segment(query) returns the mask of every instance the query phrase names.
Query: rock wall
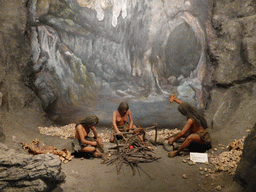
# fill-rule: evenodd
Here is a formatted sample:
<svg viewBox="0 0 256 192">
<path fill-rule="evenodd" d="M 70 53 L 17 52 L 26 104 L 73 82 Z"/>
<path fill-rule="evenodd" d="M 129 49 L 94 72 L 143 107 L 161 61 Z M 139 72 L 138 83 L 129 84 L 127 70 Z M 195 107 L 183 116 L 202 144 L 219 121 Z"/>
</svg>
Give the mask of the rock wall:
<svg viewBox="0 0 256 192">
<path fill-rule="evenodd" d="M 216 0 L 214 4 L 212 21 L 212 25 L 215 31 L 211 36 L 208 46 L 208 53 L 214 68 L 212 79 L 214 86 L 210 93 L 211 100 L 209 103 L 206 113 L 207 119 L 211 126 L 212 138 L 219 138 L 214 143 L 228 143 L 247 135 L 246 130 L 252 129 L 251 133 L 246 138 L 242 157 L 238 165 L 234 179 L 245 187 L 245 191 L 255 191 L 255 173 L 254 166 L 256 161 L 254 148 L 255 144 L 256 102 L 255 96 L 256 92 L 256 83 L 255 79 L 256 69 L 255 61 L 256 53 L 256 2 L 252 0 L 244 0 L 224 1 Z"/>
<path fill-rule="evenodd" d="M 210 93 L 211 101 L 209 104 L 207 112 L 207 119 L 212 128 L 212 131 L 222 135 L 222 140 L 229 142 L 235 139 L 239 139 L 237 136 L 241 137 L 245 135 L 245 130 L 253 127 L 256 122 L 256 107 L 255 93 L 256 87 L 255 77 L 256 71 L 255 67 L 256 47 L 256 19 L 256 5 L 255 1 L 247 0 L 236 0 L 234 1 L 215 1 L 213 10 L 212 25 L 214 29 L 214 36 L 212 33 L 208 46 L 208 53 L 211 59 L 213 66 L 213 74 L 212 79 L 214 86 Z"/>
<path fill-rule="evenodd" d="M 45 116 L 40 99 L 37 96 L 31 89 L 27 87 L 25 83 L 28 78 L 27 71 L 27 64 L 31 55 L 31 47 L 28 39 L 26 35 L 27 13 L 26 2 L 25 0 L 9 1 L 4 0 L 0 2 L 0 16 L 1 20 L 0 39 L 0 136 L 2 142 L 5 137 L 1 130 L 13 129 L 12 123 L 14 120 L 12 119 L 10 124 L 6 122 L 10 113 L 14 114 L 16 117 L 17 129 L 22 128 L 22 123 L 27 119 L 36 119 L 42 123 L 46 121 Z M 17 119 L 21 120 L 19 123 Z"/>
<path fill-rule="evenodd" d="M 41 103 L 33 91 L 24 84 L 24 80 L 27 78 L 26 71 L 27 62 L 29 61 L 30 53 L 31 52 L 30 45 L 28 40 L 25 36 L 26 25 L 27 19 L 27 11 L 25 3 L 27 1 L 5 1 L 1 1 L 1 15 L 0 13 L 1 18 L 2 26 L 0 30 L 0 73 L 0 93 L 1 91 L 0 101 L 1 105 L 0 106 L 2 111 L 9 111 L 18 109 L 19 110 L 28 107 L 34 108 L 39 112 L 41 108 Z"/>
</svg>

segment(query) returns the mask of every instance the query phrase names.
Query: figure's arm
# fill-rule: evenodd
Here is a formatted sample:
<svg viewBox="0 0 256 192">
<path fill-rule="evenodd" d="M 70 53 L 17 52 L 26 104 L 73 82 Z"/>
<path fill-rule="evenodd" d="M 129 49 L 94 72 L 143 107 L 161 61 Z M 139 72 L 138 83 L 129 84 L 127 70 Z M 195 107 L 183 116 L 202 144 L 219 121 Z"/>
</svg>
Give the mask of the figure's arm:
<svg viewBox="0 0 256 192">
<path fill-rule="evenodd" d="M 128 115 L 130 123 L 130 125 L 129 129 L 132 130 L 133 128 L 133 119 L 131 113 L 130 109 L 129 111 L 128 109 Z"/>
<path fill-rule="evenodd" d="M 83 130 L 84 128 L 80 123 L 77 127 L 77 129 L 79 136 L 80 139 L 83 144 L 96 146 L 97 144 L 97 142 L 95 141 L 89 141 L 84 138 L 88 135 L 83 133 L 85 132 Z"/>
<path fill-rule="evenodd" d="M 178 103 L 179 104 L 183 103 L 182 102 L 181 100 L 177 99 L 177 98 L 173 93 L 170 97 L 170 103 L 172 103 L 174 101 Z"/>
<path fill-rule="evenodd" d="M 120 132 L 117 126 L 116 121 L 116 113 L 114 110 L 112 120 L 112 124 L 114 128 L 115 133 L 120 133 Z"/>
<path fill-rule="evenodd" d="M 99 138 L 98 137 L 97 131 L 95 127 L 93 127 L 95 126 L 91 127 L 92 132 L 93 131 L 95 139 Z"/>
<path fill-rule="evenodd" d="M 173 137 L 172 136 L 169 140 L 169 144 L 174 144 L 172 143 L 178 140 L 184 136 L 186 132 L 190 129 L 193 123 L 193 120 L 189 118 L 186 124 L 183 128 L 182 131 L 181 131 Z"/>
<path fill-rule="evenodd" d="M 99 145 L 97 144 L 101 144 L 102 140 L 100 137 L 98 137 L 97 129 L 93 126 L 94 127 L 91 127 L 92 132 L 93 130 L 95 141 L 96 139 L 97 145 L 98 147 Z"/>
</svg>

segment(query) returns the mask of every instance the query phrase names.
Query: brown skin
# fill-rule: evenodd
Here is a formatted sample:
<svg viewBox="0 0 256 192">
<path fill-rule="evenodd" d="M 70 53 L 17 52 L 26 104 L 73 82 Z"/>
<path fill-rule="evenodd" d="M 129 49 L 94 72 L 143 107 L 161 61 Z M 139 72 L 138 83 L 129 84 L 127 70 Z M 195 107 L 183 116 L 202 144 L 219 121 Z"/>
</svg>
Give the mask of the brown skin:
<svg viewBox="0 0 256 192">
<path fill-rule="evenodd" d="M 113 112 L 112 123 L 112 124 L 114 128 L 115 133 L 120 133 L 120 129 L 119 131 L 118 126 L 126 125 L 125 124 L 129 118 L 130 123 L 126 130 L 128 132 L 133 130 L 137 128 L 135 127 L 137 126 L 133 125 L 133 120 L 132 115 L 130 110 L 125 109 L 125 110 L 120 111 L 120 112 L 117 110 Z M 140 135 L 138 135 L 138 136 L 142 142 L 144 137 L 145 140 L 145 135 L 143 135 L 143 137 Z M 114 143 L 114 139 L 113 134 L 110 139 L 110 142 Z M 124 137 L 123 134 L 122 136 Z"/>
<path fill-rule="evenodd" d="M 80 124 L 79 124 L 76 129 L 75 138 L 80 139 L 82 143 L 86 145 L 90 145 L 91 146 L 81 147 L 81 151 L 84 152 L 93 153 L 93 156 L 96 157 L 100 157 L 102 156 L 98 149 L 95 147 L 97 147 L 97 143 L 98 141 L 100 145 L 103 146 L 101 143 L 102 141 L 100 137 L 98 137 L 96 129 L 93 125 L 88 125 L 85 127 Z M 92 130 L 94 134 L 94 136 L 96 140 L 94 141 L 89 141 L 84 138 L 90 133 L 90 130 Z"/>
<path fill-rule="evenodd" d="M 188 119 L 186 125 L 183 127 L 182 131 L 172 137 L 171 136 L 168 140 L 168 143 L 171 145 L 176 141 L 185 136 L 186 132 L 190 131 L 189 132 L 191 133 L 186 139 L 179 149 L 175 151 L 169 152 L 168 155 L 169 157 L 173 157 L 178 155 L 180 151 L 181 151 L 188 147 L 191 143 L 192 142 L 200 143 L 201 144 L 205 144 L 205 142 L 201 139 L 197 133 L 199 131 L 204 129 L 201 125 L 197 125 L 195 121 L 193 119 L 189 118 Z M 175 95 L 172 94 L 170 97 L 170 101 L 171 103 L 174 101 L 180 104 L 183 102 L 178 99 L 177 99 Z"/>
</svg>

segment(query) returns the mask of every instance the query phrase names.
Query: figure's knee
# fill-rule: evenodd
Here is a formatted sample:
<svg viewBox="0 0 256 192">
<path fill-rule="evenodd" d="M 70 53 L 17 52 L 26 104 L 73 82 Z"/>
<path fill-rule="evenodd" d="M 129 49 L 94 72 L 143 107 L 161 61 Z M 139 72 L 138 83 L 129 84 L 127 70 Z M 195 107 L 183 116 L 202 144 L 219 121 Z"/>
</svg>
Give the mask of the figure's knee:
<svg viewBox="0 0 256 192">
<path fill-rule="evenodd" d="M 194 137 L 191 135 L 189 135 L 186 139 L 185 141 L 189 143 L 192 143 L 190 142 L 194 141 Z"/>
</svg>

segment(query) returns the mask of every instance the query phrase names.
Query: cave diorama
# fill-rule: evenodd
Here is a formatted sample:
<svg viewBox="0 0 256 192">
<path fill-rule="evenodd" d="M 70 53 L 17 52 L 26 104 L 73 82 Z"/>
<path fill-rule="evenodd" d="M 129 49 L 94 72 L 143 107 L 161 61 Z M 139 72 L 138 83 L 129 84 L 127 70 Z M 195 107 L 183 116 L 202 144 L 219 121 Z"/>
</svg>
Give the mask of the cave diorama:
<svg viewBox="0 0 256 192">
<path fill-rule="evenodd" d="M 252 192 L 256 191 L 256 63 L 256 0 L 8 0 L 0 0 L 0 50 L 0 191 L 42 191 L 78 191 L 199 191 Z"/>
</svg>

